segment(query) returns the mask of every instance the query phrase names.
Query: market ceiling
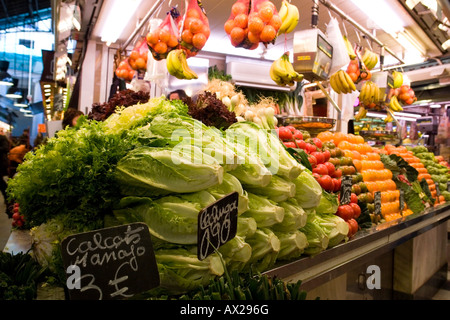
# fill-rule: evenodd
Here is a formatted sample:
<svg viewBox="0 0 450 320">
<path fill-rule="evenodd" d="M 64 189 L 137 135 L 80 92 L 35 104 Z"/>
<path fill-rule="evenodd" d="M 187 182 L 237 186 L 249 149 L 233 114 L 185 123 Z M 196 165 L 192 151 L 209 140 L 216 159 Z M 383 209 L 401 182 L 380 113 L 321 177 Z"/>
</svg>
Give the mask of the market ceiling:
<svg viewBox="0 0 450 320">
<path fill-rule="evenodd" d="M 49 18 L 51 15 L 51 0 L 0 0 L 0 30 L 4 30 L 8 28 L 15 27 L 19 25 L 28 24 L 33 24 L 33 22 L 42 20 L 42 14 Z"/>
</svg>

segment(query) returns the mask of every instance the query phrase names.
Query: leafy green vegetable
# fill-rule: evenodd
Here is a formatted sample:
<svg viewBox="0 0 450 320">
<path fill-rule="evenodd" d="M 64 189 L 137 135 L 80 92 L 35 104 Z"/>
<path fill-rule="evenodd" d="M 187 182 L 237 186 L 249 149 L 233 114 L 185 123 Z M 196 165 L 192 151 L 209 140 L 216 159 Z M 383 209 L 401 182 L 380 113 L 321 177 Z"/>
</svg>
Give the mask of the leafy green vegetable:
<svg viewBox="0 0 450 320">
<path fill-rule="evenodd" d="M 160 293 L 173 294 L 181 294 L 196 289 L 202 285 L 206 285 L 216 276 L 221 276 L 224 272 L 224 267 L 220 258 L 215 252 L 201 261 L 197 258 L 196 247 L 188 248 L 183 248 L 179 248 L 155 250 L 155 256 L 160 278 L 160 286 L 154 290 Z"/>
<path fill-rule="evenodd" d="M 273 231 L 268 228 L 257 228 L 255 234 L 250 237 L 246 237 L 246 241 L 252 248 L 252 256 L 248 262 L 246 267 L 256 270 L 260 272 L 267 270 L 275 264 L 281 246 L 280 241 Z"/>
<path fill-rule="evenodd" d="M 297 230 L 305 225 L 307 220 L 307 214 L 304 209 L 299 206 L 294 197 L 285 201 L 277 203 L 280 207 L 284 208 L 285 212 L 284 217 L 282 222 L 275 224 L 271 227 L 272 230 L 280 232 L 288 232 Z"/>
<path fill-rule="evenodd" d="M 347 236 L 349 231 L 349 227 L 346 221 L 334 214 L 316 214 L 314 219 L 325 232 L 329 240 L 328 247 L 333 247 L 348 239 Z"/>
<path fill-rule="evenodd" d="M 248 150 L 257 155 L 258 155 L 266 167 L 272 174 L 276 174 L 290 180 L 295 179 L 302 171 L 304 167 L 293 158 L 286 150 L 280 141 L 277 135 L 262 129 L 253 122 L 245 121 L 232 124 L 226 131 L 227 138 L 245 142 L 241 143 L 246 146 Z"/>
<path fill-rule="evenodd" d="M 258 228 L 269 227 L 275 224 L 282 222 L 285 214 L 284 208 L 277 205 L 277 203 L 263 196 L 259 196 L 248 192 L 249 202 L 249 209 L 241 215 L 244 217 L 250 217 L 254 218 L 257 224 Z"/>
<path fill-rule="evenodd" d="M 304 227 L 300 228 L 299 230 L 304 233 L 306 237 L 308 242 L 308 246 L 305 250 L 304 253 L 308 255 L 314 255 L 319 253 L 323 251 L 328 248 L 329 244 L 329 239 L 327 234 L 323 228 L 319 224 L 317 219 L 315 210 L 309 209 L 307 212 L 308 218 L 306 223 Z"/>
<path fill-rule="evenodd" d="M 336 194 L 329 193 L 324 190 L 322 190 L 322 198 L 321 196 L 319 206 L 315 207 L 316 213 L 321 214 L 334 214 L 337 212 L 339 205 L 338 199 Z"/>
<path fill-rule="evenodd" d="M 119 161 L 115 170 L 115 177 L 122 194 L 126 195 L 143 196 L 148 196 L 163 195 L 171 193 L 186 193 L 199 191 L 213 186 L 222 183 L 223 179 L 223 168 L 217 161 L 217 160 L 202 152 L 200 148 L 192 146 L 189 153 L 181 154 L 169 148 L 159 148 L 143 147 L 135 148 Z"/>
<path fill-rule="evenodd" d="M 418 175 L 418 171 L 414 167 L 410 166 L 408 162 L 401 157 L 395 154 L 388 155 L 380 154 L 380 159 L 383 163 L 386 169 L 389 169 L 393 173 L 394 179 L 399 175 L 406 175 L 407 180 L 411 182 L 417 180 Z"/>
<path fill-rule="evenodd" d="M 218 200 L 233 192 L 238 192 L 239 196 L 238 203 L 238 216 L 249 209 L 249 204 L 248 193 L 243 188 L 239 180 L 234 176 L 226 172 L 224 174 L 222 183 L 209 188 L 206 190 L 209 192 Z"/>
<path fill-rule="evenodd" d="M 306 247 L 308 247 L 308 243 L 307 238 L 304 233 L 303 233 L 298 230 L 287 232 L 279 232 L 275 231 L 275 235 L 277 236 L 280 241 L 280 250 L 277 257 L 277 260 L 290 260 L 295 258 L 299 258 L 303 253 Z"/>
<path fill-rule="evenodd" d="M 238 216 L 237 223 L 237 231 L 236 236 L 241 236 L 245 238 L 251 236 L 255 233 L 257 228 L 257 224 L 255 219 L 251 217 L 248 217 Z"/>
<path fill-rule="evenodd" d="M 92 122 L 85 124 L 77 130 L 58 130 L 58 136 L 50 139 L 36 151 L 27 153 L 24 162 L 19 166 L 16 176 L 8 181 L 8 196 L 10 201 L 19 202 L 21 212 L 25 217 L 27 227 L 37 226 L 60 214 L 66 214 L 71 218 L 66 222 L 68 227 L 75 227 L 80 224 L 89 225 L 91 229 L 102 227 L 104 213 L 109 212 L 113 201 L 120 196 L 114 177 L 114 169 L 118 161 L 130 150 L 136 147 L 135 143 L 119 135 L 109 134 L 104 131 L 103 123 Z"/>
<path fill-rule="evenodd" d="M 218 250 L 222 256 L 226 263 L 226 267 L 230 270 L 235 270 L 239 271 L 243 270 L 247 263 L 251 257 L 252 249 L 250 245 L 245 241 L 244 237 L 236 236 L 230 240 L 226 243 L 219 247 Z"/>
<path fill-rule="evenodd" d="M 273 201 L 278 202 L 284 201 L 295 196 L 295 192 L 296 188 L 295 184 L 293 182 L 281 177 L 277 175 L 273 175 L 271 181 L 267 186 L 263 187 L 246 186 L 246 191 L 259 195 L 264 196 Z"/>
<path fill-rule="evenodd" d="M 217 200 L 208 192 L 203 190 L 195 193 L 171 195 L 163 197 L 159 199 L 152 199 L 148 197 L 139 197 L 131 196 L 122 198 L 114 212 L 115 218 L 122 224 L 137 222 L 145 222 L 149 228 L 150 233 L 157 238 L 171 243 L 180 244 L 197 244 L 197 231 L 198 215 L 201 210 Z"/>
<path fill-rule="evenodd" d="M 296 191 L 295 198 L 300 206 L 305 209 L 317 207 L 320 203 L 322 195 L 322 189 L 320 185 L 310 172 L 305 170 L 293 181 L 296 186 Z"/>
</svg>

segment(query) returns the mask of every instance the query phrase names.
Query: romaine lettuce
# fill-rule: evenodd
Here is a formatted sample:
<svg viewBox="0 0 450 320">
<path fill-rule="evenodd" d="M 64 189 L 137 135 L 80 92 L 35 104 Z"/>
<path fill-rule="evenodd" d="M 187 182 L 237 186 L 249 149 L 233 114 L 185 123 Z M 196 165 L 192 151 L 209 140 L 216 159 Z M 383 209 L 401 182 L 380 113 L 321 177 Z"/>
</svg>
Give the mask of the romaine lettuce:
<svg viewBox="0 0 450 320">
<path fill-rule="evenodd" d="M 246 186 L 246 190 L 255 194 L 267 197 L 271 200 L 277 202 L 285 201 L 295 196 L 295 192 L 296 188 L 295 184 L 291 181 L 277 175 L 273 175 L 271 181 L 267 186 L 263 187 Z"/>
<path fill-rule="evenodd" d="M 265 197 L 256 195 L 248 192 L 249 202 L 249 209 L 241 215 L 244 217 L 250 217 L 254 218 L 257 224 L 258 228 L 269 227 L 282 222 L 284 217 L 285 211 L 283 207 L 278 206 L 276 202 L 270 200 Z"/>
<path fill-rule="evenodd" d="M 305 209 L 317 207 L 320 203 L 322 195 L 322 189 L 320 185 L 310 172 L 305 170 L 293 181 L 296 186 L 295 198 L 300 206 Z"/>
</svg>

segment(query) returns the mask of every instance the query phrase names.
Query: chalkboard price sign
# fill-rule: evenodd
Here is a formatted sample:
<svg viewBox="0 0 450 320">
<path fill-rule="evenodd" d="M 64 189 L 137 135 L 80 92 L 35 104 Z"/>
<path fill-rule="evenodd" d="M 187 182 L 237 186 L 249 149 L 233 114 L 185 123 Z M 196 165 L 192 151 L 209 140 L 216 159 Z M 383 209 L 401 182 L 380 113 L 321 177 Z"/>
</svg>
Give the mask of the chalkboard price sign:
<svg viewBox="0 0 450 320">
<path fill-rule="evenodd" d="M 436 192 L 437 198 L 436 196 L 437 203 L 440 203 L 440 199 L 439 198 L 441 194 L 440 191 L 439 187 L 439 183 L 437 182 L 435 182 Z"/>
<path fill-rule="evenodd" d="M 233 192 L 200 211 L 198 219 L 198 235 L 197 255 L 199 260 L 203 260 L 215 250 L 236 236 L 237 226 L 237 219 L 239 194 L 237 192 Z"/>
<path fill-rule="evenodd" d="M 67 274 L 67 279 L 66 283 L 71 300 L 106 300 L 131 298 L 135 295 L 159 286 L 160 280 L 148 227 L 143 223 L 133 223 L 115 227 L 100 229 L 89 232 L 76 234 L 66 237 L 61 243 L 61 251 L 63 263 Z"/>
<path fill-rule="evenodd" d="M 374 194 L 374 202 L 375 214 L 377 215 L 381 215 L 381 193 L 380 191 L 376 191 Z"/>
<path fill-rule="evenodd" d="M 404 190 L 400 190 L 399 199 L 399 204 L 401 213 L 404 210 L 405 206 Z"/>
<path fill-rule="evenodd" d="M 350 176 L 343 176 L 341 180 L 340 199 L 340 204 L 342 205 L 349 204 L 351 201 L 351 195 L 352 181 L 352 177 Z"/>
</svg>

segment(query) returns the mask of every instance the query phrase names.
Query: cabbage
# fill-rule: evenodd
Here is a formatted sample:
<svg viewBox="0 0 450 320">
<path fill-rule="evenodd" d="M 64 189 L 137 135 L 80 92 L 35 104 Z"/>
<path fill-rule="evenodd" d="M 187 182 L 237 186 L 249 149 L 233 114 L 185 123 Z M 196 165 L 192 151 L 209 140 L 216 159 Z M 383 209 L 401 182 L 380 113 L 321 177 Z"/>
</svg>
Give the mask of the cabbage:
<svg viewBox="0 0 450 320">
<path fill-rule="evenodd" d="M 257 224 L 254 218 L 250 217 L 248 217 L 238 216 L 237 223 L 237 231 L 236 236 L 241 236 L 245 238 L 251 236 L 255 233 L 257 228 Z"/>
<path fill-rule="evenodd" d="M 320 185 L 312 175 L 311 173 L 305 170 L 293 181 L 296 186 L 295 198 L 300 206 L 305 209 L 317 207 L 320 203 L 322 195 L 322 189 Z"/>
<path fill-rule="evenodd" d="M 255 194 L 265 196 L 269 199 L 273 201 L 278 202 L 284 201 L 295 196 L 296 187 L 294 183 L 288 180 L 277 175 L 273 175 L 271 181 L 267 186 L 263 187 L 257 187 L 247 186 L 246 190 Z"/>
<path fill-rule="evenodd" d="M 229 141 L 240 141 L 251 153 L 258 155 L 268 170 L 273 174 L 279 175 L 289 180 L 295 179 L 302 171 L 305 168 L 291 156 L 276 135 L 263 129 L 253 122 L 245 121 L 232 124 L 226 131 L 226 136 Z"/>
<path fill-rule="evenodd" d="M 209 192 L 218 200 L 224 197 L 233 192 L 238 192 L 239 196 L 238 203 L 238 215 L 239 215 L 248 210 L 249 206 L 249 201 L 247 192 L 243 188 L 239 180 L 234 176 L 228 173 L 224 173 L 223 179 L 222 183 L 207 189 L 208 193 Z"/>
<path fill-rule="evenodd" d="M 286 201 L 280 202 L 277 204 L 286 210 L 284 216 L 283 221 L 272 226 L 271 229 L 275 231 L 284 232 L 294 231 L 302 227 L 306 224 L 307 218 L 307 214 L 304 209 L 299 206 L 297 201 L 293 198 Z"/>
<path fill-rule="evenodd" d="M 249 209 L 241 215 L 245 217 L 250 217 L 254 218 L 257 224 L 258 228 L 269 227 L 275 224 L 282 222 L 284 217 L 285 211 L 283 207 L 278 206 L 276 202 L 270 200 L 265 197 L 256 195 L 248 192 L 249 202 Z"/>
<path fill-rule="evenodd" d="M 319 204 L 315 209 L 317 214 L 334 214 L 337 212 L 339 205 L 338 199 L 336 194 L 332 194 L 327 192 L 324 190 L 322 190 L 322 196 Z"/>
<path fill-rule="evenodd" d="M 251 258 L 252 249 L 250 245 L 246 242 L 244 238 L 240 236 L 236 236 L 218 248 L 219 253 L 221 254 L 229 270 L 235 270 L 239 271 L 243 270 L 246 264 Z"/>
<path fill-rule="evenodd" d="M 298 230 L 288 232 L 276 232 L 275 230 L 275 234 L 280 241 L 280 250 L 277 257 L 277 260 L 289 260 L 300 257 L 303 253 L 306 247 L 308 247 L 308 243 L 307 238 L 304 233 Z"/>
<path fill-rule="evenodd" d="M 202 285 L 207 285 L 212 278 L 216 276 L 221 276 L 224 272 L 224 267 L 220 258 L 215 252 L 201 261 L 197 257 L 195 246 L 189 249 L 183 248 L 161 249 L 154 251 L 160 278 L 160 285 L 156 291 L 165 290 L 166 293 L 175 294 L 180 294 L 197 288 Z"/>
<path fill-rule="evenodd" d="M 145 196 L 165 195 L 171 193 L 183 193 L 196 192 L 213 186 L 221 183 L 223 179 L 223 168 L 215 159 L 205 154 L 198 147 L 192 147 L 192 154 L 180 154 L 168 148 L 139 147 L 131 151 L 119 161 L 115 170 L 115 176 L 122 194 L 126 195 Z"/>
<path fill-rule="evenodd" d="M 148 197 L 138 197 L 130 196 L 122 198 L 117 207 L 113 212 L 115 217 L 120 223 L 124 224 L 136 222 L 144 222 L 149 228 L 151 235 L 157 238 L 171 243 L 180 244 L 197 244 L 198 220 L 198 215 L 201 210 L 217 200 L 207 191 L 200 191 L 196 193 L 166 196 L 155 200 Z"/>
<path fill-rule="evenodd" d="M 325 232 L 329 240 L 328 247 L 333 247 L 337 245 L 343 241 L 348 239 L 347 235 L 349 231 L 349 227 L 346 221 L 334 214 L 316 214 L 314 219 Z"/>
<path fill-rule="evenodd" d="M 246 242 L 251 246 L 252 250 L 252 254 L 250 259 L 248 262 L 246 267 L 261 272 L 267 270 L 275 264 L 281 246 L 280 241 L 273 231 L 268 228 L 258 228 L 253 236 L 246 238 Z"/>
<path fill-rule="evenodd" d="M 304 233 L 307 239 L 308 243 L 308 247 L 304 251 L 305 254 L 310 255 L 314 255 L 319 253 L 323 251 L 328 248 L 329 239 L 323 228 L 319 225 L 315 219 L 310 220 L 312 221 L 308 220 L 304 227 L 300 228 L 299 230 Z"/>
</svg>

